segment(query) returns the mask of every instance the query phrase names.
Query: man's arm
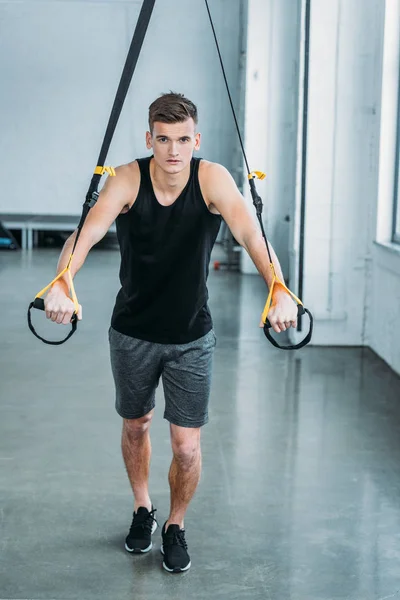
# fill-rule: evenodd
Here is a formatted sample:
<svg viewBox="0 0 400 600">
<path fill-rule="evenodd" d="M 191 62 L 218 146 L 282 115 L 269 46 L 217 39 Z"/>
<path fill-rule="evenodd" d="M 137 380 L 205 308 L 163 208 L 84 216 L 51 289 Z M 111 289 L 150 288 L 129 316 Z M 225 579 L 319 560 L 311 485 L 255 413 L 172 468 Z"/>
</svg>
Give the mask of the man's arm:
<svg viewBox="0 0 400 600">
<path fill-rule="evenodd" d="M 237 241 L 248 253 L 269 288 L 271 286 L 273 275 L 265 242 L 263 238 L 259 224 L 253 211 L 251 211 L 228 171 L 221 165 L 213 163 L 205 163 L 202 170 L 201 185 L 205 200 L 212 211 L 220 213 Z M 285 331 L 289 326 L 297 327 L 297 306 L 281 285 L 275 284 L 273 294 L 272 306 L 268 315 L 269 321 L 276 332 Z M 283 281 L 284 279 L 278 259 L 272 246 L 269 242 L 271 255 L 277 276 Z"/>
<path fill-rule="evenodd" d="M 134 163 L 130 165 L 126 165 L 116 168 L 116 177 L 108 177 L 95 205 L 89 212 L 83 227 L 76 247 L 71 265 L 71 274 L 73 278 L 83 264 L 91 248 L 102 239 L 117 216 L 132 205 L 137 195 L 140 181 L 138 165 Z M 69 324 L 74 310 L 74 305 L 69 296 L 69 282 L 65 275 L 55 282 L 45 298 L 46 317 L 58 323 Z M 66 241 L 59 257 L 57 268 L 57 275 L 67 266 L 77 233 L 77 229 Z M 81 306 L 77 318 L 82 319 Z"/>
</svg>

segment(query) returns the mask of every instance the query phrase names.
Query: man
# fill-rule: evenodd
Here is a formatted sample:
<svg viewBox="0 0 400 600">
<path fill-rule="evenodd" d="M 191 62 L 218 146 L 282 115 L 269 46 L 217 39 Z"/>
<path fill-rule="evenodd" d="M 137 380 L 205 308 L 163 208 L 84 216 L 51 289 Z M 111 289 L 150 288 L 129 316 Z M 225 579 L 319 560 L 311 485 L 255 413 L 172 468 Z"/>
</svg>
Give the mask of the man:
<svg viewBox="0 0 400 600">
<path fill-rule="evenodd" d="M 154 155 L 116 168 L 116 177 L 108 178 L 96 204 L 89 213 L 75 251 L 72 269 L 74 275 L 82 265 L 90 249 L 104 236 L 115 219 L 121 252 L 120 278 L 122 287 L 118 293 L 109 332 L 111 361 L 116 390 L 116 410 L 123 419 L 122 436 L 122 452 L 134 497 L 133 521 L 124 546 L 129 553 L 144 553 L 152 548 L 151 537 L 158 525 L 148 488 L 151 447 L 149 429 L 155 405 L 155 391 L 161 375 L 165 394 L 165 418 L 169 421 L 173 456 L 169 474 L 171 501 L 169 517 L 162 529 L 163 567 L 170 572 L 186 571 L 191 565 L 184 529 L 184 517 L 199 481 L 201 468 L 200 432 L 208 417 L 207 409 L 210 389 L 212 356 L 216 340 L 207 303 L 208 296 L 206 284 L 211 252 L 223 217 L 236 240 L 245 248 L 268 285 L 272 278 L 266 247 L 256 220 L 226 169 L 220 165 L 192 157 L 200 147 L 200 134 L 195 130 L 198 121 L 196 106 L 181 94 L 169 93 L 157 98 L 149 107 L 149 130 L 146 134 L 146 146 Z M 45 298 L 46 317 L 58 323 L 69 324 L 74 309 L 66 280 L 58 280 Z M 288 294 L 277 285 L 274 292 L 273 305 L 268 316 L 276 333 L 296 326 L 297 307 Z M 76 232 L 67 241 L 59 258 L 58 273 L 66 266 Z M 277 257 L 271 248 L 277 275 L 283 279 Z M 77 318 L 82 318 L 81 306 Z"/>
</svg>

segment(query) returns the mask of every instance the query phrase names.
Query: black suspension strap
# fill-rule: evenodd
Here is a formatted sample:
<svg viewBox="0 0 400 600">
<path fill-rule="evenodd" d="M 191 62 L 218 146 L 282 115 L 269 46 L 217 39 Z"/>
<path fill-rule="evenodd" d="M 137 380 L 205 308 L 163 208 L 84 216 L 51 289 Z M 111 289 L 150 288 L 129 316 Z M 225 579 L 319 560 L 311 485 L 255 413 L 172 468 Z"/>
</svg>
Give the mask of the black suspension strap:
<svg viewBox="0 0 400 600">
<path fill-rule="evenodd" d="M 156 0 L 143 0 L 141 9 L 126 61 L 124 66 L 95 170 L 92 177 L 83 207 L 82 214 L 77 229 L 72 251 L 66 268 L 44 288 L 39 292 L 29 306 L 27 315 L 29 328 L 37 338 L 48 344 L 57 345 L 66 342 L 77 329 L 77 314 L 79 306 L 75 291 L 70 268 L 74 252 L 85 221 L 90 210 L 95 204 L 99 196 L 98 186 L 103 174 L 107 173 L 111 176 L 116 176 L 113 168 L 104 165 L 111 143 L 140 53 L 147 30 L 154 6 Z M 257 216 L 266 245 L 273 277 L 268 298 L 263 312 L 264 332 L 271 343 L 275 346 L 282 349 L 297 349 L 303 347 L 311 340 L 313 324 L 313 319 L 309 310 L 305 308 L 300 300 L 277 277 L 262 219 L 263 202 L 257 192 L 254 179 L 258 178 L 263 179 L 265 174 L 250 170 L 233 103 L 214 25 L 207 0 L 205 0 L 207 10 L 219 58 L 223 76 L 241 148 L 246 166 L 251 193 Z M 66 338 L 60 341 L 50 341 L 43 338 L 36 333 L 31 320 L 31 308 L 45 310 L 45 305 L 42 297 L 55 282 L 65 274 L 68 274 L 71 296 L 75 310 L 71 320 L 72 328 Z M 310 316 L 310 331 L 304 340 L 296 345 L 281 347 L 272 337 L 269 332 L 271 326 L 267 318 L 272 300 L 272 293 L 276 282 L 285 288 L 298 304 L 298 317 L 306 313 Z"/>
<path fill-rule="evenodd" d="M 262 218 L 263 203 L 261 197 L 258 195 L 254 178 L 265 179 L 265 174 L 258 171 L 250 171 L 250 169 L 235 110 L 218 41 L 213 21 L 208 2 L 208 0 L 205 0 L 206 7 L 214 39 L 229 101 L 246 167 L 251 195 L 261 229 L 262 234 L 265 241 L 273 277 L 268 296 L 263 312 L 262 317 L 264 324 L 264 332 L 268 340 L 276 347 L 285 350 L 291 350 L 300 349 L 311 341 L 313 329 L 313 318 L 311 313 L 308 309 L 304 307 L 300 299 L 296 297 L 277 276 L 270 249 L 269 243 L 267 239 Z M 282 286 L 292 297 L 297 302 L 298 308 L 298 318 L 307 313 L 310 320 L 310 327 L 309 332 L 305 338 L 299 343 L 294 345 L 281 346 L 270 334 L 271 325 L 267 317 L 269 311 L 271 306 L 273 290 L 276 283 Z"/>
<path fill-rule="evenodd" d="M 142 6 L 133 36 L 114 101 L 96 167 L 93 174 L 86 197 L 73 246 L 67 266 L 61 273 L 36 295 L 34 301 L 30 303 L 27 315 L 29 328 L 34 335 L 46 344 L 59 345 L 67 341 L 77 329 L 77 315 L 79 306 L 70 269 L 74 252 L 85 221 L 90 210 L 96 203 L 99 196 L 98 187 L 103 174 L 107 173 L 111 176 L 115 176 L 114 168 L 104 166 L 113 137 L 130 85 L 148 27 L 154 6 L 156 0 L 143 0 Z M 74 303 L 74 313 L 71 320 L 71 330 L 65 339 L 58 341 L 49 341 L 38 335 L 32 324 L 31 315 L 32 308 L 45 311 L 45 305 L 42 296 L 50 289 L 54 282 L 61 278 L 64 274 L 68 274 L 71 297 Z"/>
</svg>

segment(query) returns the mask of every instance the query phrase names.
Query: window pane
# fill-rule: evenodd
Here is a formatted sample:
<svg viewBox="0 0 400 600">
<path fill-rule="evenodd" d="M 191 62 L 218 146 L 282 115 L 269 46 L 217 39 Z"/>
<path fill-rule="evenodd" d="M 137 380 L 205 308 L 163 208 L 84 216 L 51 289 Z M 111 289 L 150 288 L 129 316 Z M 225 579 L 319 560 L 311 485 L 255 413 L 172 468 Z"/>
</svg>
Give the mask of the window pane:
<svg viewBox="0 0 400 600">
<path fill-rule="evenodd" d="M 395 177 L 396 177 L 394 193 L 393 232 L 393 241 L 400 244 L 400 84 L 399 87 L 399 93 L 398 100 L 399 104 L 398 109 L 397 136 L 396 168 L 396 172 Z M 400 83 L 400 72 L 399 74 L 399 85 Z"/>
<path fill-rule="evenodd" d="M 400 243 L 400 145 L 400 136 L 399 134 L 397 142 L 398 146 L 397 151 L 397 168 L 396 177 L 397 181 L 395 186 L 394 209 L 394 218 L 393 241 L 399 243 Z M 400 125 L 398 129 L 400 135 Z"/>
</svg>

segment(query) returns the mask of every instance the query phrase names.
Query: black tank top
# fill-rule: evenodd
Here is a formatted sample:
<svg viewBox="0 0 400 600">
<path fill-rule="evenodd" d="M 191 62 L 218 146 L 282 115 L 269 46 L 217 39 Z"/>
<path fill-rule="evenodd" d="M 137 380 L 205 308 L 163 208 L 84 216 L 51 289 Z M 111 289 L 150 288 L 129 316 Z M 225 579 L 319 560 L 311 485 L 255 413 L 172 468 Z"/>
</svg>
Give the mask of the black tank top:
<svg viewBox="0 0 400 600">
<path fill-rule="evenodd" d="M 117 296 L 111 323 L 112 327 L 121 333 L 140 339 L 160 343 L 176 344 L 194 341 L 209 332 L 212 327 L 212 321 L 208 305 L 208 293 L 206 284 L 209 268 L 210 255 L 220 227 L 221 216 L 211 214 L 205 203 L 199 186 L 198 173 L 200 159 L 192 158 L 189 180 L 176 201 L 171 206 L 162 206 L 156 198 L 150 176 L 150 158 L 138 159 L 141 177 L 139 193 L 132 207 L 127 213 L 121 214 L 116 219 L 117 233 L 121 254 L 120 278 L 121 288 Z"/>
</svg>

